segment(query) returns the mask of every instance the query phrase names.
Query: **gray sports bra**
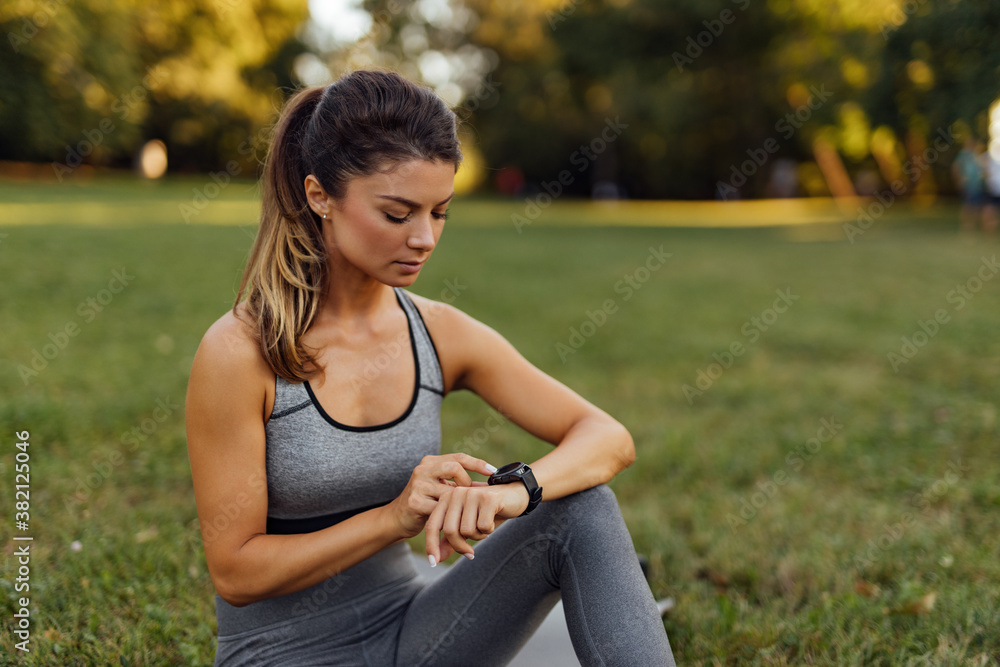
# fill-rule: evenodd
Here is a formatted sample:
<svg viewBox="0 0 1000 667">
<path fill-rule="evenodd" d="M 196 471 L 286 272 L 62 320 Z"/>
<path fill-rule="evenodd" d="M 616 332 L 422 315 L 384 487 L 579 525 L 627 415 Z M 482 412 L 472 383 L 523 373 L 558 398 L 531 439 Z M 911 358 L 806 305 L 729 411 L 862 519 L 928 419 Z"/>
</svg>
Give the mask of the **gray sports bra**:
<svg viewBox="0 0 1000 667">
<path fill-rule="evenodd" d="M 440 454 L 440 408 L 443 396 L 443 379 L 436 349 L 418 310 L 404 290 L 394 287 L 397 300 L 407 316 L 410 346 L 408 351 L 404 341 L 371 349 L 371 362 L 364 375 L 373 375 L 395 355 L 412 353 L 416 368 L 412 398 L 404 413 L 386 424 L 362 427 L 341 424 L 328 415 L 315 397 L 309 383 L 292 384 L 277 375 L 273 412 L 266 426 L 266 469 L 268 492 L 268 533 L 306 533 L 324 528 L 362 511 L 388 503 L 403 490 L 413 469 L 425 455 Z"/>
</svg>

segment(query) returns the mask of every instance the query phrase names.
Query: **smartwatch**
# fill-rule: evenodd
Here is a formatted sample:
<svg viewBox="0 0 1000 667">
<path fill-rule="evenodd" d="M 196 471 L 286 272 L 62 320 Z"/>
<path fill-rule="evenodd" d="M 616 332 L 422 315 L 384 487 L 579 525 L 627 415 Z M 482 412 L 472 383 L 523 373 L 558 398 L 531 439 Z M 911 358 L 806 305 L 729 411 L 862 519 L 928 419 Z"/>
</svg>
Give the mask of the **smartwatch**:
<svg viewBox="0 0 1000 667">
<path fill-rule="evenodd" d="M 519 480 L 524 483 L 529 495 L 529 501 L 527 507 L 520 516 L 525 516 L 534 510 L 542 500 L 542 487 L 539 487 L 529 466 L 523 462 L 514 462 L 503 466 L 488 478 L 488 485 L 510 484 Z"/>
</svg>

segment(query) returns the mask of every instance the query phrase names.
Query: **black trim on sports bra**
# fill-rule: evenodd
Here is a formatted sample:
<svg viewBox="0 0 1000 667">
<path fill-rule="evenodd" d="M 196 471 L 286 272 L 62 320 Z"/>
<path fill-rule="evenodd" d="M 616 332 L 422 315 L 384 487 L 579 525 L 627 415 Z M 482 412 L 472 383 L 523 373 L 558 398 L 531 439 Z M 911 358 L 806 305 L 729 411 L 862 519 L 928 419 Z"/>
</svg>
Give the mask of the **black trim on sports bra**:
<svg viewBox="0 0 1000 667">
<path fill-rule="evenodd" d="M 420 320 L 423 330 L 426 334 L 428 340 L 429 340 L 436 359 L 438 363 L 438 368 L 441 369 L 442 383 L 443 386 L 443 367 L 441 363 L 439 354 L 432 336 L 428 328 L 420 310 L 409 296 L 407 294 L 407 298 Z M 443 391 L 433 390 L 440 394 L 444 396 Z"/>
<path fill-rule="evenodd" d="M 353 516 L 369 510 L 384 506 L 388 502 L 322 516 L 299 519 L 282 519 L 268 516 L 266 523 L 266 533 L 284 535 L 310 533 L 315 532 L 336 524 Z"/>
<path fill-rule="evenodd" d="M 383 424 L 370 426 L 353 426 L 341 423 L 332 418 L 325 410 L 316 397 L 308 380 L 304 382 L 305 388 L 318 413 L 329 423 L 339 429 L 352 432 L 368 432 L 382 430 L 393 427 L 407 418 L 413 410 L 417 402 L 421 385 L 420 362 L 413 329 L 413 323 L 410 315 L 403 302 L 398 292 L 396 298 L 406 317 L 415 372 L 414 387 L 410 403 L 403 414 L 391 421 Z"/>
<path fill-rule="evenodd" d="M 269 418 L 269 421 L 283 417 L 296 412 L 309 406 L 312 402 L 308 401 L 304 401 L 296 405 L 272 414 Z"/>
</svg>

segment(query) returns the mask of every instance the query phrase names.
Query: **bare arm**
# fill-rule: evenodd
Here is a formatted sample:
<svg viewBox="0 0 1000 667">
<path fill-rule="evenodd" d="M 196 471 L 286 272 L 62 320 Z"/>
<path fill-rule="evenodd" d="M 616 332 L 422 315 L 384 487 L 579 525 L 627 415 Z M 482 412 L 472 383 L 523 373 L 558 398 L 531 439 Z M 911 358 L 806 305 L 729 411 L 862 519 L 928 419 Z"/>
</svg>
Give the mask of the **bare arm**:
<svg viewBox="0 0 1000 667">
<path fill-rule="evenodd" d="M 364 512 L 328 528 L 313 533 L 298 535 L 266 535 L 267 495 L 265 456 L 265 408 L 268 384 L 275 378 L 238 320 L 230 312 L 207 332 L 194 359 L 188 390 L 186 408 L 188 447 L 197 506 L 202 530 L 209 573 L 221 598 L 239 607 L 258 600 L 298 591 L 326 580 L 396 542 L 419 533 L 436 503 L 436 496 L 449 487 L 438 479 L 452 479 L 456 485 L 472 484 L 466 469 L 486 472 L 485 463 L 470 456 L 427 457 L 415 471 L 404 493 L 389 505 Z"/>
<path fill-rule="evenodd" d="M 417 303 L 427 315 L 425 319 L 441 355 L 446 390 L 470 389 L 528 433 L 557 446 L 531 465 L 537 481 L 544 489 L 543 500 L 552 500 L 607 482 L 635 460 L 633 440 L 623 425 L 564 385 L 532 365 L 497 332 L 450 306 L 419 299 Z M 464 550 L 449 533 L 449 526 L 477 524 L 477 520 L 456 518 L 457 511 L 439 508 L 440 521 L 451 544 L 459 551 Z M 527 504 L 527 493 L 521 485 L 518 492 L 523 502 L 516 504 L 507 497 L 504 514 L 516 516 Z M 454 491 L 468 509 L 475 505 L 466 496 L 486 494 L 485 490 L 462 489 Z M 433 516 L 427 527 L 429 533 L 438 526 L 438 516 Z M 464 537 L 478 539 L 477 535 L 463 533 Z M 434 555 L 432 541 L 428 540 L 430 554 Z M 481 530 L 489 521 L 478 521 Z"/>
<path fill-rule="evenodd" d="M 631 436 L 621 423 L 561 383 L 532 365 L 513 346 L 494 330 L 452 307 L 417 297 L 442 359 L 446 391 L 467 389 L 475 393 L 513 422 L 536 437 L 558 446 L 531 465 L 539 484 L 545 488 L 545 499 L 554 499 L 607 482 L 634 461 L 634 448 Z"/>
</svg>

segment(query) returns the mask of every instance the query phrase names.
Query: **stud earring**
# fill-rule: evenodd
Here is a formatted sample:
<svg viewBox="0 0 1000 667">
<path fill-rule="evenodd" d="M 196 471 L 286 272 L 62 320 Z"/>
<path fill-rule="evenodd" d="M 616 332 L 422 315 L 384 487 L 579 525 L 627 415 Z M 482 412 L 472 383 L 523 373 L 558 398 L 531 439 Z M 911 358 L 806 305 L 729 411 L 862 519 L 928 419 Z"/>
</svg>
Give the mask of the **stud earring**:
<svg viewBox="0 0 1000 667">
<path fill-rule="evenodd" d="M 323 214 L 323 218 L 325 219 L 327 218 L 327 214 Z"/>
</svg>

